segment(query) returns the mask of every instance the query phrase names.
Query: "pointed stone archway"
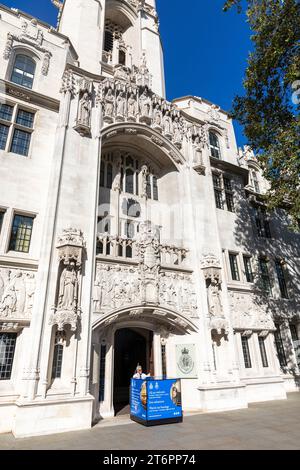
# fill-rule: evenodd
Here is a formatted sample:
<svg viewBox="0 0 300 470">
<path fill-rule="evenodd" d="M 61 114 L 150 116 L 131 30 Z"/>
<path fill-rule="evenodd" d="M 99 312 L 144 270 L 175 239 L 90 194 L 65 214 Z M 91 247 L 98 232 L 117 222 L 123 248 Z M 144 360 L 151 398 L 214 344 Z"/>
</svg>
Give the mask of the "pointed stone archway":
<svg viewBox="0 0 300 470">
<path fill-rule="evenodd" d="M 116 356 L 121 353 L 115 349 L 118 345 L 118 337 L 123 334 L 117 332 L 128 330 L 148 338 L 144 345 L 146 353 L 145 360 L 146 368 L 150 367 L 150 359 L 153 363 L 152 375 L 163 376 L 163 367 L 162 346 L 167 338 L 173 334 L 185 336 L 198 330 L 194 321 L 181 313 L 167 308 L 159 308 L 137 305 L 130 309 L 124 308 L 110 312 L 96 319 L 93 326 L 93 351 L 92 372 L 93 382 L 90 389 L 95 398 L 93 418 L 95 422 L 101 419 L 115 416 L 117 410 L 116 403 L 118 399 L 116 398 L 115 367 L 121 367 Z M 130 370 L 125 372 L 121 382 L 128 374 L 128 381 L 133 372 L 132 368 L 133 364 L 138 358 L 133 353 L 127 360 Z M 128 349 L 133 339 L 134 334 L 129 338 L 126 346 L 126 336 L 123 335 L 121 348 L 128 354 Z M 127 385 L 121 383 L 122 388 Z M 122 392 L 126 394 L 126 389 Z M 143 348 L 140 348 L 142 354 Z"/>
</svg>

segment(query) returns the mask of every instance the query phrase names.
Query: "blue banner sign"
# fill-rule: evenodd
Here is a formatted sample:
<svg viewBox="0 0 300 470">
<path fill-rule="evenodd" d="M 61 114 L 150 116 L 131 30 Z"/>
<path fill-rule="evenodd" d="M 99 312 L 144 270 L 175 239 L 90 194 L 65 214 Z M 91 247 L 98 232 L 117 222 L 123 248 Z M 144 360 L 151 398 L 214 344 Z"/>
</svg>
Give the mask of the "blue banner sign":
<svg viewBox="0 0 300 470">
<path fill-rule="evenodd" d="M 176 379 L 169 379 L 161 380 L 153 378 L 150 378 L 145 380 L 132 379 L 131 384 L 131 400 L 130 404 L 132 417 L 146 422 L 155 421 L 161 421 L 173 419 L 178 419 L 182 418 L 181 381 Z"/>
</svg>

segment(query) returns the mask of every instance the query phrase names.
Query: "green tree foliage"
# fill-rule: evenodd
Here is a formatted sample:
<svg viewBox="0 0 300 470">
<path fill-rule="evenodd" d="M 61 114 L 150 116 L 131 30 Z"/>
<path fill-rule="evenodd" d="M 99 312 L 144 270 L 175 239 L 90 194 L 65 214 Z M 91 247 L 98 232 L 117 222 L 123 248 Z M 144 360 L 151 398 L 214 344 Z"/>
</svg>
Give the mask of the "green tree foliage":
<svg viewBox="0 0 300 470">
<path fill-rule="evenodd" d="M 233 108 L 233 115 L 244 127 L 245 134 L 250 145 L 257 154 L 266 177 L 270 184 L 270 189 L 267 199 L 270 208 L 285 207 L 289 212 L 295 222 L 300 221 L 300 68 L 300 0 L 227 0 L 224 6 L 225 11 L 235 6 L 241 11 L 243 4 L 246 4 L 248 22 L 253 33 L 252 39 L 254 47 L 248 58 L 248 65 L 244 81 L 245 95 L 235 97 Z"/>
</svg>

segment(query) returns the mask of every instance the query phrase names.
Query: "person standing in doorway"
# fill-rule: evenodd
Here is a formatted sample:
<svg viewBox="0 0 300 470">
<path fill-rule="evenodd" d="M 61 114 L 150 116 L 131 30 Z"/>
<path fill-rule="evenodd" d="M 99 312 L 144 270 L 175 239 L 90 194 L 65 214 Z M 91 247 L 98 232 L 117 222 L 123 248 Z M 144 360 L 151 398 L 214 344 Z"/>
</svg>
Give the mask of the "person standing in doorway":
<svg viewBox="0 0 300 470">
<path fill-rule="evenodd" d="M 139 379 L 144 380 L 148 377 L 150 377 L 150 374 L 147 374 L 147 375 L 143 373 L 142 366 L 138 364 L 136 368 L 135 374 L 133 376 L 134 379 Z"/>
</svg>

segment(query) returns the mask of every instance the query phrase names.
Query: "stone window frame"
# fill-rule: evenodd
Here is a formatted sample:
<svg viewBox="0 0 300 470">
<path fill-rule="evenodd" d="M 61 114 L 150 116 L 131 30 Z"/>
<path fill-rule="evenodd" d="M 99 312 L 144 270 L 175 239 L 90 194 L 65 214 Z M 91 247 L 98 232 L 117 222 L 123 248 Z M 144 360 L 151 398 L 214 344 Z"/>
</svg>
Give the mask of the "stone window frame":
<svg viewBox="0 0 300 470">
<path fill-rule="evenodd" d="M 273 267 L 271 263 L 271 261 L 268 256 L 261 254 L 259 254 L 257 259 L 258 267 L 259 283 L 261 284 L 261 288 L 266 295 L 271 298 L 275 297 L 274 296 L 274 291 L 273 293 L 274 288 L 273 275 Z M 267 290 L 264 286 L 263 286 L 266 279 L 269 285 Z M 264 273 L 262 268 L 263 264 L 265 265 L 267 269 L 268 270 Z"/>
<path fill-rule="evenodd" d="M 266 337 L 258 335 L 256 335 L 257 337 L 258 345 L 260 354 L 261 364 L 264 369 L 266 369 L 270 367 L 270 363 L 268 355 L 268 347 Z"/>
<path fill-rule="evenodd" d="M 7 209 L 1 206 L 0 207 L 0 236 L 1 238 L 2 231 L 4 224 L 5 220 L 6 212 Z"/>
<path fill-rule="evenodd" d="M 243 253 L 241 254 L 243 263 L 242 266 L 242 272 L 244 279 L 244 281 L 248 284 L 252 284 L 254 283 L 255 275 L 254 256 L 250 254 L 246 253 Z M 245 261 L 246 259 L 250 261 L 251 272 L 249 272 L 251 280 L 248 280 L 246 269 L 246 265 Z"/>
<path fill-rule="evenodd" d="M 223 155 L 221 141 L 222 135 L 217 131 L 213 128 L 211 128 L 208 130 L 209 138 L 209 142 L 208 140 L 209 146 L 209 148 L 210 156 L 218 160 L 222 160 L 222 153 Z M 210 136 L 212 135 L 216 136 L 218 144 L 218 146 L 213 146 L 211 143 Z M 219 156 L 217 157 L 212 154 L 212 149 L 213 149 L 219 152 Z"/>
<path fill-rule="evenodd" d="M 231 282 L 240 282 L 242 281 L 241 272 L 241 268 L 239 256 L 240 255 L 239 252 L 232 251 L 228 251 L 228 255 L 229 267 L 230 268 L 229 272 L 231 276 Z M 234 274 L 237 275 L 237 279 L 233 279 L 233 274 Z M 231 260 L 233 260 L 233 265 L 231 261 Z M 235 272 L 233 273 L 233 269 Z M 235 261 L 235 266 L 234 264 Z"/>
<path fill-rule="evenodd" d="M 34 249 L 35 242 L 34 244 L 36 232 L 36 224 L 35 222 L 38 214 L 35 212 L 21 210 L 12 208 L 8 211 L 9 221 L 5 242 L 4 249 L 4 253 L 12 255 L 15 257 L 20 257 L 24 258 L 31 257 L 35 248 Z M 31 217 L 33 220 L 33 224 L 31 234 L 30 245 L 28 253 L 24 252 L 14 251 L 9 249 L 13 225 L 14 217 L 18 215 L 26 217 Z"/>
<path fill-rule="evenodd" d="M 0 336 L 10 335 L 12 342 L 10 341 L 8 347 L 9 345 L 9 355 L 12 356 L 8 358 L 8 362 L 6 362 L 2 371 L 3 374 L 9 374 L 9 376 L 3 376 L 3 378 L 0 374 L 0 382 L 4 381 L 6 382 L 11 380 L 15 359 L 15 353 L 16 349 L 17 339 L 18 336 L 16 332 L 6 332 L 0 331 Z M 2 351 L 0 347 L 0 357 Z M 7 367 L 9 363 L 10 367 L 8 369 Z"/>
<path fill-rule="evenodd" d="M 215 169 L 212 169 L 212 174 L 214 194 L 215 198 L 216 208 L 234 214 L 236 213 L 236 201 L 234 185 L 234 179 L 230 173 Z M 227 197 L 229 193 L 232 198 L 233 204 L 233 211 L 228 206 L 228 202 Z M 216 192 L 218 192 L 221 198 L 222 204 L 221 202 L 222 207 L 218 207 L 218 204 L 216 196 Z M 214 177 L 219 178 L 220 184 L 219 186 L 215 185 Z M 226 188 L 225 180 L 229 181 L 231 185 L 231 189 Z"/>
<path fill-rule="evenodd" d="M 261 190 L 259 180 L 257 176 L 258 176 L 258 170 L 252 167 L 249 167 L 249 169 L 250 183 L 253 189 L 257 194 L 261 194 Z"/>
<path fill-rule="evenodd" d="M 279 289 L 279 294 L 281 299 L 290 299 L 288 284 L 288 280 L 289 278 L 287 270 L 286 264 L 282 258 L 281 258 L 276 257 L 274 261 L 275 266 L 275 270 L 277 282 Z M 280 268 L 280 272 L 279 274 L 278 268 Z"/>
<path fill-rule="evenodd" d="M 23 44 L 19 44 L 14 46 L 10 54 L 5 76 L 5 80 L 20 88 L 29 91 L 37 91 L 37 86 L 38 78 L 42 75 L 43 60 L 41 56 L 34 50 L 29 46 Z M 32 88 L 25 87 L 16 83 L 11 81 L 12 74 L 15 62 L 18 55 L 23 55 L 27 56 L 34 61 L 36 66 L 34 75 L 33 79 Z"/>
<path fill-rule="evenodd" d="M 270 217 L 265 208 L 266 207 L 254 206 L 253 209 L 253 214 L 256 232 L 256 237 L 270 240 L 274 237 L 272 237 L 272 232 L 270 224 Z"/>
<path fill-rule="evenodd" d="M 19 158 L 22 157 L 26 159 L 30 159 L 32 155 L 33 143 L 33 137 L 35 130 L 37 116 L 38 110 L 25 104 L 14 101 L 5 97 L 4 99 L 0 98 L 0 103 L 6 105 L 11 106 L 13 109 L 11 118 L 10 122 L 0 118 L 0 123 L 9 128 L 7 137 L 5 147 L 4 149 L 0 150 L 0 154 L 3 153 L 9 154 L 9 156 L 15 156 Z M 30 135 L 30 142 L 27 155 L 16 153 L 11 151 L 14 135 L 15 129 L 23 131 Z M 17 119 L 19 111 L 24 111 L 33 114 L 33 120 L 32 127 L 26 127 L 21 124 L 17 123 Z"/>
</svg>

